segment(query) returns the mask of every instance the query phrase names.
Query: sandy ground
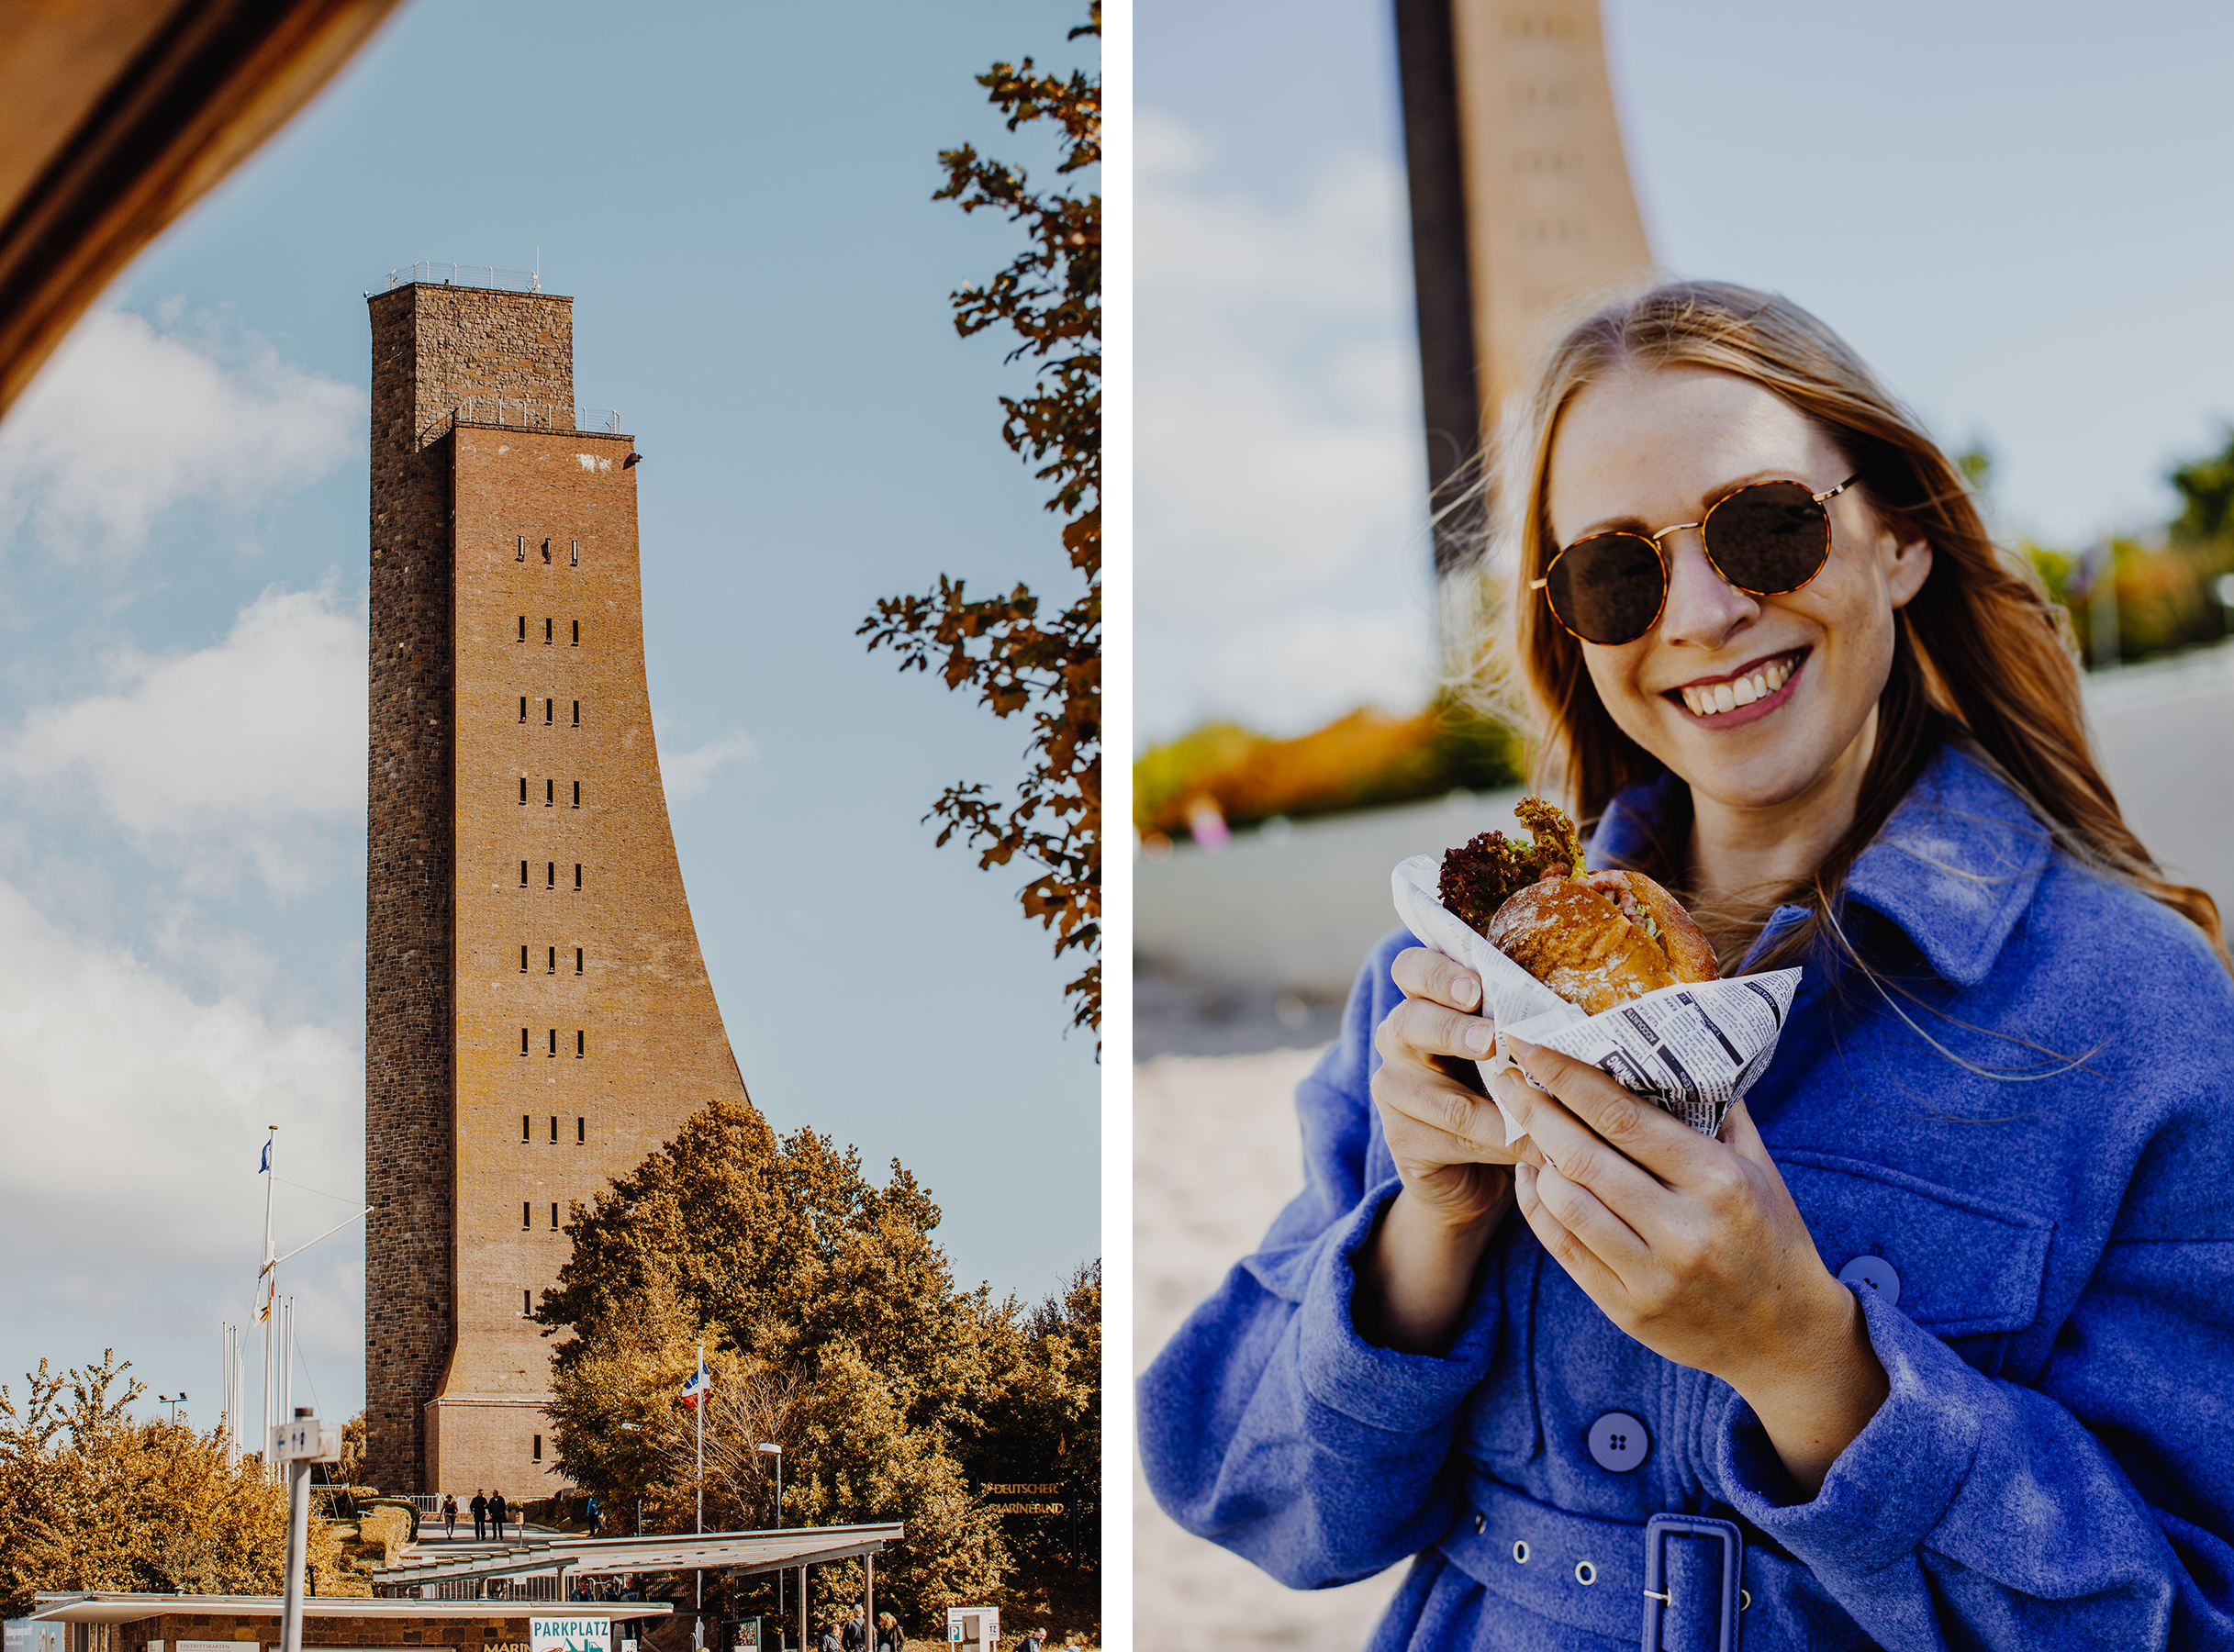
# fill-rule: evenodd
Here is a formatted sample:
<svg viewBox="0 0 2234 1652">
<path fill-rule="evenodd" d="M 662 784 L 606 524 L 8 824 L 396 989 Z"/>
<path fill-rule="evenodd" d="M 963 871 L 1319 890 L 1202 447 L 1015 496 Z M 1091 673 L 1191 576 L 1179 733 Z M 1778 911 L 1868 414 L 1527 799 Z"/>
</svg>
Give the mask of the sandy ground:
<svg viewBox="0 0 2234 1652">
<path fill-rule="evenodd" d="M 1238 1055 L 1160 1055 L 1134 1066 L 1135 1197 L 1135 1370 L 1141 1369 L 1302 1185 L 1291 1089 L 1316 1060 L 1319 1050 L 1289 1048 Z M 1134 1466 L 1134 1635 L 1142 1652 L 1231 1652 L 1234 1647 L 1274 1646 L 1302 1652 L 1352 1652 L 1363 1644 L 1402 1577 L 1402 1568 L 1342 1590 L 1290 1591 L 1245 1561 L 1178 1528 L 1156 1506 Z"/>
</svg>

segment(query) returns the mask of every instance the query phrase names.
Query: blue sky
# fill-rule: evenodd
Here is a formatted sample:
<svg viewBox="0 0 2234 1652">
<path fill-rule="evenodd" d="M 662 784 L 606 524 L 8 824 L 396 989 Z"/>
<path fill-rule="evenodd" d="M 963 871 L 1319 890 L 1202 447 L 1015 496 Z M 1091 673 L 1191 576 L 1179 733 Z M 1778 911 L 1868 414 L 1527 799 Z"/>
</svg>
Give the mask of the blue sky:
<svg viewBox="0 0 2234 1652">
<path fill-rule="evenodd" d="M 262 1126 L 280 1123 L 282 1248 L 350 1214 L 362 1182 L 366 292 L 414 259 L 542 268 L 546 289 L 575 296 L 577 401 L 617 409 L 638 438 L 649 678 L 684 874 L 711 976 L 748 1087 L 779 1130 L 807 1124 L 857 1146 L 874 1176 L 897 1156 L 933 1189 L 957 1278 L 1035 1299 L 1099 1251 L 1097 1068 L 1091 1036 L 1064 1036 L 1063 970 L 1013 903 L 1018 872 L 987 872 L 918 820 L 947 781 L 1014 777 L 1026 732 L 864 651 L 851 632 L 877 598 L 960 574 L 976 588 L 1069 588 L 1039 486 L 999 439 L 998 395 L 1021 384 L 995 338 L 956 339 L 945 295 L 1005 263 L 1017 241 L 997 219 L 932 202 L 938 151 L 965 140 L 1053 175 L 1049 145 L 1002 131 L 971 78 L 994 59 L 1081 62 L 1069 8 L 1024 1 L 800 7 L 415 0 L 303 118 L 139 261 L 0 429 L 0 1085 L 17 1128 L 0 1205 L 0 1375 L 117 1353 L 214 1422 L 218 1319 L 245 1317 L 259 1249 Z M 309 1397 L 332 1416 L 362 1405 L 362 1241 L 352 1230 L 293 1267 Z"/>
<path fill-rule="evenodd" d="M 1782 290 L 1840 329 L 1950 445 L 1983 440 L 1997 457 L 1994 505 L 2002 529 L 2072 546 L 2109 530 L 2145 530 L 2169 513 L 2168 466 L 2217 446 L 2234 414 L 2234 333 L 2217 323 L 2234 274 L 2234 218 L 2224 212 L 2223 157 L 2233 151 L 2234 12 L 2190 0 L 2139 0 L 2122 6 L 1895 0 L 1859 10 L 1809 0 L 1604 0 L 1607 48 L 1632 176 L 1658 258 L 1667 269 Z M 1365 699 L 1406 706 L 1424 693 L 1428 626 L 1413 338 L 1389 7 L 1379 0 L 1192 0 L 1138 12 L 1137 739 L 1150 742 L 1221 714 L 1285 733 L 1313 726 Z"/>
</svg>

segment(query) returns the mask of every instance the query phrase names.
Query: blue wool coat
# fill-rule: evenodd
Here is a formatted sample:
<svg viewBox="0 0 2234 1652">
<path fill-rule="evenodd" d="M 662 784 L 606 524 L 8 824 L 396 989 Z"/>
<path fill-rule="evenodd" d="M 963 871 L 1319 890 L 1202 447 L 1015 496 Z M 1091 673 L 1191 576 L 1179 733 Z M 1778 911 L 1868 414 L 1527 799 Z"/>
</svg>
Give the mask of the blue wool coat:
<svg viewBox="0 0 2234 1652">
<path fill-rule="evenodd" d="M 1985 767 L 1948 746 L 1850 871 L 1844 925 L 1877 977 L 1810 969 L 1750 1111 L 1828 1268 L 1855 1283 L 1891 1394 L 1810 1501 L 1800 1501 L 1751 1410 L 1722 1381 L 1666 1361 L 1619 1332 L 1514 1217 L 1500 1229 L 1452 1347 L 1439 1359 L 1370 1346 L 1352 1327 L 1353 1257 L 1400 1185 L 1370 1097 L 1373 1030 L 1400 999 L 1388 969 L 1411 935 L 1393 934 L 1367 959 L 1336 1043 L 1299 1091 L 1307 1186 L 1140 1379 L 1138 1428 L 1148 1483 L 1173 1518 L 1301 1589 L 1342 1584 L 1416 1557 L 1373 1646 L 1544 1648 L 1636 1646 L 1645 1620 L 1645 1523 L 1657 1512 L 1724 1518 L 1742 1535 L 1745 1648 L 2234 1647 L 2234 983 L 2195 929 L 2164 906 L 2074 865 Z M 1665 1544 L 1665 1646 L 1716 1646 L 1719 1547 L 1684 1537 Z M 1673 781 L 1618 798 L 1598 829 L 1595 865 L 1634 855 Z M 1763 932 L 1764 947 L 1803 914 L 1782 908 Z"/>
</svg>

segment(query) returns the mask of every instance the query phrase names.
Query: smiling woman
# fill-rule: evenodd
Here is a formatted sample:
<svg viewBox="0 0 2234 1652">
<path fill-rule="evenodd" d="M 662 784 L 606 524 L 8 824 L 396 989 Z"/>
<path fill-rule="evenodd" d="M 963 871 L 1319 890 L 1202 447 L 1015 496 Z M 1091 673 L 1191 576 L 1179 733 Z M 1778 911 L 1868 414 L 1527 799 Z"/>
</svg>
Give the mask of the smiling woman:
<svg viewBox="0 0 2234 1652">
<path fill-rule="evenodd" d="M 1594 825 L 1590 865 L 1642 871 L 1684 895 L 1735 977 L 1797 964 L 1805 970 L 1772 1066 L 1714 1137 L 1697 1133 L 1588 1066 L 1511 1038 L 1497 1098 L 1527 1131 L 1515 1143 L 1466 1073 L 1492 1045 L 1479 978 L 1399 931 L 1366 960 L 1336 1044 L 1300 1090 L 1308 1188 L 1153 1365 L 1140 1390 L 1148 1481 L 1174 1517 L 1300 1587 L 1347 1581 L 1417 1556 L 1374 1646 L 1542 1647 L 1634 1642 L 1643 1599 L 1648 1645 L 1750 1646 L 2216 1645 L 2234 1640 L 2234 1450 L 2210 1418 L 2233 1372 L 2234 1227 L 2222 1191 L 2234 1162 L 2234 988 L 2209 897 L 2167 881 L 2126 825 L 2088 747 L 2072 659 L 2039 589 L 1997 555 L 1953 466 L 1838 339 L 1789 302 L 1726 285 L 1658 287 L 1581 323 L 1548 355 L 1504 439 L 1506 526 L 1487 575 L 1552 773 Z"/>
</svg>

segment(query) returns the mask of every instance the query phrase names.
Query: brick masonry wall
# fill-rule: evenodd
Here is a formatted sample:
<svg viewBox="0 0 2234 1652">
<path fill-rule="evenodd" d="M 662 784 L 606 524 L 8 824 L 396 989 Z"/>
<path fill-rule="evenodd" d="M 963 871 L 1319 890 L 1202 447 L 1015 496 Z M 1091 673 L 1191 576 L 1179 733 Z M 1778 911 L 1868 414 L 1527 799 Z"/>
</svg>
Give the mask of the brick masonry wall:
<svg viewBox="0 0 2234 1652">
<path fill-rule="evenodd" d="M 454 437 L 457 918 L 457 1348 L 440 1401 L 439 1468 L 444 1489 L 495 1482 L 515 1496 L 541 1496 L 558 1484 L 545 1421 L 520 1402 L 544 1396 L 551 1344 L 522 1313 L 567 1259 L 567 1213 L 670 1139 L 683 1120 L 715 1096 L 741 1099 L 744 1092 L 699 954 L 665 805 L 645 677 L 631 441 L 625 437 L 461 427 Z M 541 1480 L 531 1483 L 534 1434 L 546 1435 Z"/>
<path fill-rule="evenodd" d="M 569 1249 L 558 1221 L 655 1148 L 711 1097 L 745 1094 L 698 949 L 665 810 L 645 680 L 631 439 L 451 420 L 452 408 L 517 419 L 572 407 L 571 311 L 566 298 L 419 285 L 374 297 L 372 712 L 367 978 L 367 1479 L 388 1490 L 461 1490 L 494 1486 L 520 1500 L 556 1489 L 554 1453 L 543 1411 L 550 1345 L 522 1314 L 523 1300 L 553 1282 Z"/>
<path fill-rule="evenodd" d="M 453 1339 L 452 1229 L 453 952 L 452 548 L 448 410 L 468 396 L 499 394 L 572 407 L 571 300 L 432 286 L 407 286 L 375 296 L 369 303 L 373 352 L 371 430 L 366 1146 L 367 1204 L 366 1346 L 368 1481 L 394 1490 L 418 1490 L 423 1470 L 422 1407 L 437 1388 Z"/>
</svg>

